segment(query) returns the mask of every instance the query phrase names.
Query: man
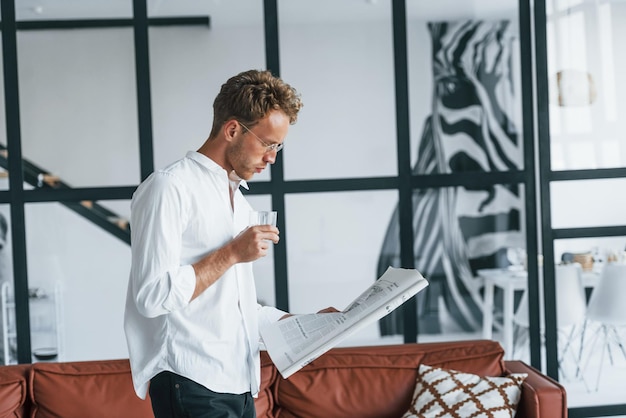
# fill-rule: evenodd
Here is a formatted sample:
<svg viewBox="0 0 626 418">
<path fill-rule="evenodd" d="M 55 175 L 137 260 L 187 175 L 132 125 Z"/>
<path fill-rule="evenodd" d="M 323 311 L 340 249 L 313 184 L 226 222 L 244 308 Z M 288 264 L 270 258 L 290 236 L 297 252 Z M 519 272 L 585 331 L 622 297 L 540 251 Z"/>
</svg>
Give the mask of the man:
<svg viewBox="0 0 626 418">
<path fill-rule="evenodd" d="M 223 85 L 214 102 L 214 121 L 209 137 L 197 152 L 188 152 L 186 157 L 153 174 L 140 185 L 134 194 L 131 206 L 132 261 L 125 314 L 125 328 L 135 390 L 139 397 L 145 398 L 148 388 L 155 417 L 255 417 L 253 397 L 258 392 L 260 379 L 258 327 L 276 321 L 287 314 L 275 308 L 257 305 L 251 262 L 266 255 L 270 244 L 279 242 L 279 230 L 273 225 L 248 226 L 250 206 L 239 190 L 239 185 L 248 188 L 245 182 L 274 162 L 287 135 L 289 125 L 295 123 L 302 103 L 295 89 L 266 71 L 250 70 L 232 77 Z"/>
</svg>

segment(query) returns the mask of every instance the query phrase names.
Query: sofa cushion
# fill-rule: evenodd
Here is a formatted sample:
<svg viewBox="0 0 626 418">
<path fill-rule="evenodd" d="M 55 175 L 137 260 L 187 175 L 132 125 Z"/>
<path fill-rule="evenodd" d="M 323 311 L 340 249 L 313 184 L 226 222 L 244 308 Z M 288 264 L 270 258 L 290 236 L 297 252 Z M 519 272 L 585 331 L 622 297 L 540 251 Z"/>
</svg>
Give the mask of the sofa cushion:
<svg viewBox="0 0 626 418">
<path fill-rule="evenodd" d="M 484 377 L 474 374 L 428 366 L 421 364 L 419 368 L 414 395 L 409 409 L 401 418 L 431 418 L 440 417 L 459 418 L 471 416 L 480 416 L 500 418 L 513 418 L 521 395 L 521 385 L 528 374 L 514 374 L 504 377 Z"/>
<path fill-rule="evenodd" d="M 32 418 L 47 418 L 58 417 L 69 418 L 100 417 L 105 418 L 126 416 L 136 418 L 144 417 L 148 418 L 153 416 L 149 398 L 142 400 L 137 397 L 132 386 L 130 367 L 128 360 L 107 360 L 103 361 L 69 362 L 65 363 L 37 363 L 32 365 L 30 372 L 29 386 L 32 405 Z"/>
<path fill-rule="evenodd" d="M 27 395 L 27 384 L 26 375 L 28 366 L 22 365 L 6 366 L 0 370 L 0 418 L 16 417 L 21 418 L 26 417 L 28 412 L 25 403 Z"/>
<path fill-rule="evenodd" d="M 284 418 L 309 416 L 315 410 L 315 416 L 375 418 L 398 417 L 408 410 L 413 394 L 419 364 L 423 363 L 475 373 L 496 376 L 503 375 L 504 369 L 502 348 L 496 341 L 469 341 L 435 343 L 408 344 L 388 346 L 341 348 L 332 349 L 287 379 L 277 378 L 275 400 L 278 406 L 277 417 Z"/>
<path fill-rule="evenodd" d="M 275 405 L 272 390 L 272 386 L 277 378 L 278 372 L 266 351 L 261 351 L 261 381 L 260 390 L 258 396 L 255 400 L 255 405 L 257 418 L 274 418 L 274 407 Z"/>
</svg>

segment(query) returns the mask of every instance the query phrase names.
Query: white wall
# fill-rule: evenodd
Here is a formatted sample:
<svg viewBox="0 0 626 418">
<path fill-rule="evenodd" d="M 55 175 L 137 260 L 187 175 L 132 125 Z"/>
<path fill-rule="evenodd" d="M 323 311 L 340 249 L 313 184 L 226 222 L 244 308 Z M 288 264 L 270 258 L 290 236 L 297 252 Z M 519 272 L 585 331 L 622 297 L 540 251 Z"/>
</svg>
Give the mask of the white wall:
<svg viewBox="0 0 626 418">
<path fill-rule="evenodd" d="M 60 315 L 61 359 L 84 360 L 103 358 L 119 358 L 128 357 L 122 328 L 126 286 L 130 262 L 130 250 L 126 244 L 60 205 L 55 203 L 28 205 L 26 212 L 29 287 L 41 287 L 51 291 L 58 282 L 60 293 L 57 301 Z M 37 349 L 33 333 L 33 349 Z"/>
</svg>

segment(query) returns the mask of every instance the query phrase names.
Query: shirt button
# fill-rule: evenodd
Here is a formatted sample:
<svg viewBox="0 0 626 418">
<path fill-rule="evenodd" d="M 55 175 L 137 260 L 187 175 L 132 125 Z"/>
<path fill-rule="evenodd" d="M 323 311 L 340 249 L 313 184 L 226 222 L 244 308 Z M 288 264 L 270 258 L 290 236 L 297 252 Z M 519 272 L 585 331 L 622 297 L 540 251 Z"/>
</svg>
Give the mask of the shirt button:
<svg viewBox="0 0 626 418">
<path fill-rule="evenodd" d="M 177 389 L 181 386 L 178 384 L 179 383 L 175 384 L 175 388 Z"/>
</svg>

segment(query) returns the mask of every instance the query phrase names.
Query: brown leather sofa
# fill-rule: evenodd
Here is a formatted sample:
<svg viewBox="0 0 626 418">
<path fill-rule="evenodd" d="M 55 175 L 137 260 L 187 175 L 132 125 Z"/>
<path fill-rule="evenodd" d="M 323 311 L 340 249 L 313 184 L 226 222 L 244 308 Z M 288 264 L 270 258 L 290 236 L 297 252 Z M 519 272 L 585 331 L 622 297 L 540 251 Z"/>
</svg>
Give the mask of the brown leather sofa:
<svg viewBox="0 0 626 418">
<path fill-rule="evenodd" d="M 558 418 L 567 416 L 566 395 L 561 385 L 520 361 L 503 361 L 503 350 L 496 341 L 468 341 L 345 348 L 333 349 L 287 379 L 282 379 L 266 353 L 262 353 L 262 388 L 256 403 L 258 418 L 274 418 L 309 417 L 332 418 L 351 417 L 370 418 L 400 417 L 407 410 L 413 394 L 418 365 L 422 363 L 482 375 L 499 376 L 514 372 L 529 374 L 523 385 L 517 417 L 541 417 Z M 133 418 L 152 417 L 149 401 L 143 401 L 136 397 L 132 388 L 128 360 L 103 360 L 82 362 L 44 363 L 0 367 L 0 417 L 63 418 Z"/>
</svg>

